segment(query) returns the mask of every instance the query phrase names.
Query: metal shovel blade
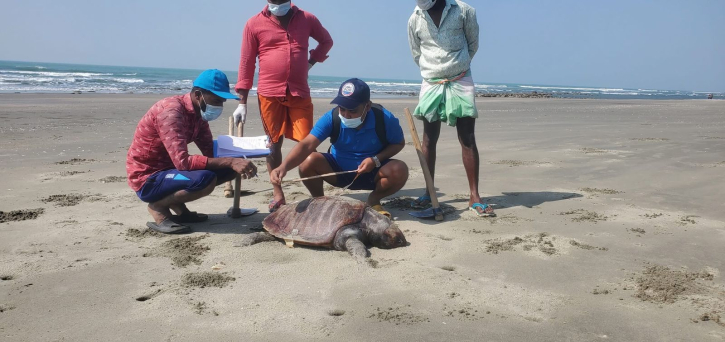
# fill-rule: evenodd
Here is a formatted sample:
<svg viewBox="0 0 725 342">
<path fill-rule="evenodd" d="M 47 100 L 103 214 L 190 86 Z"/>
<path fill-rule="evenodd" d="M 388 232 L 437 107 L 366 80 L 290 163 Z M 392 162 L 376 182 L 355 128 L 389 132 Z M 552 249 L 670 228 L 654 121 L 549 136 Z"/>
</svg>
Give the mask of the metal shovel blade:
<svg viewBox="0 0 725 342">
<path fill-rule="evenodd" d="M 439 208 L 431 208 L 433 207 L 420 211 L 417 211 L 409 212 L 409 216 L 410 215 L 417 218 L 426 219 L 432 219 L 436 217 L 438 215 L 443 216 L 443 211 Z"/>
</svg>

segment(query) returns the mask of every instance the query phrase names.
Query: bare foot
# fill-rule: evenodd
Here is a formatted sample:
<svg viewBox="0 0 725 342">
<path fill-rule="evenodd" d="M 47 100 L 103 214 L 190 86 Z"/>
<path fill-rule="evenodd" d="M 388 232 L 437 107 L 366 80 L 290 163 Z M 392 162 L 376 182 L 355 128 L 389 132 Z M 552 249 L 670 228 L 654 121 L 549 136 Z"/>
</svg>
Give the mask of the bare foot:
<svg viewBox="0 0 725 342">
<path fill-rule="evenodd" d="M 158 206 L 153 203 L 150 203 L 147 208 L 148 211 L 153 218 L 156 223 L 159 224 L 173 215 L 168 207 L 162 207 Z"/>
</svg>

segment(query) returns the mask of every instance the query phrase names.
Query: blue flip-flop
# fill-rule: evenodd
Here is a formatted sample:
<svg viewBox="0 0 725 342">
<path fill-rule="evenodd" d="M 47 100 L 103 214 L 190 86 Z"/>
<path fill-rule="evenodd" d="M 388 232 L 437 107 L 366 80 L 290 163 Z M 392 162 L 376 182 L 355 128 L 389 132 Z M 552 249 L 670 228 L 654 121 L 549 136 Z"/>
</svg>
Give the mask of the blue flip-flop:
<svg viewBox="0 0 725 342">
<path fill-rule="evenodd" d="M 475 203 L 469 207 L 469 210 L 474 212 L 480 217 L 494 217 L 497 215 L 493 212 L 493 208 L 489 205 L 487 204 Z M 485 212 L 487 208 L 491 208 L 491 212 Z M 483 212 L 480 212 L 476 209 L 481 208 Z"/>
</svg>

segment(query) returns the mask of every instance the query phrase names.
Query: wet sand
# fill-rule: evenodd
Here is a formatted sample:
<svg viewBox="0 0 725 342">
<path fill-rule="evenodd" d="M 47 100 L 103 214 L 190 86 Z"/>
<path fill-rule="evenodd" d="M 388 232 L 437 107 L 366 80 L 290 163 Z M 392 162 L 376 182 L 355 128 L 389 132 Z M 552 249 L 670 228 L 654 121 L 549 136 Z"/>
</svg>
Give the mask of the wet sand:
<svg viewBox="0 0 725 342">
<path fill-rule="evenodd" d="M 208 222 L 191 225 L 195 233 L 185 236 L 164 236 L 145 229 L 149 214 L 125 182 L 125 156 L 138 120 L 161 95 L 45 95 L 1 94 L 0 99 L 0 257 L 0 341 L 254 340 L 589 341 L 722 341 L 725 337 L 725 284 L 723 280 L 725 233 L 725 181 L 725 103 L 721 101 L 569 100 L 557 99 L 478 99 L 480 115 L 476 129 L 481 160 L 481 195 L 496 207 L 497 218 L 479 218 L 467 209 L 467 186 L 455 130 L 444 126 L 439 145 L 436 181 L 440 201 L 449 209 L 445 222 L 421 221 L 410 216 L 406 203 L 423 192 L 424 182 L 413 146 L 409 144 L 398 157 L 411 167 L 410 181 L 387 205 L 411 245 L 393 250 L 370 249 L 377 266 L 358 265 L 348 253 L 303 247 L 287 248 L 280 241 L 240 247 L 243 237 L 262 224 L 270 194 L 267 171 L 261 168 L 260 178 L 242 183 L 244 188 L 257 192 L 242 198 L 242 207 L 259 207 L 260 213 L 236 221 L 225 216 L 233 201 L 223 197 L 223 187 L 188 207 L 211 215 Z M 402 109 L 416 105 L 413 99 L 388 99 L 379 101 L 398 116 L 409 141 L 409 130 Z M 246 135 L 263 134 L 255 105 L 251 105 Z M 307 191 L 299 184 L 287 189 L 288 201 L 307 198 Z M 227 134 L 226 119 L 211 123 L 214 135 Z M 315 99 L 316 118 L 329 109 L 328 100 Z M 364 200 L 366 193 L 350 192 L 348 196 Z"/>
</svg>

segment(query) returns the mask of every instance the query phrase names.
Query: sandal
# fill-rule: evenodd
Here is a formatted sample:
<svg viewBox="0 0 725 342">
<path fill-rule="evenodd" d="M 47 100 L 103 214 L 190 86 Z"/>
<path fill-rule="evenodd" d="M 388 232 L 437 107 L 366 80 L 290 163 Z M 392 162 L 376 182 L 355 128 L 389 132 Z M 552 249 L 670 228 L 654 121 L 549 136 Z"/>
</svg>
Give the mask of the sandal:
<svg viewBox="0 0 725 342">
<path fill-rule="evenodd" d="M 392 217 L 391 213 L 385 210 L 382 206 L 383 205 L 375 205 L 370 207 L 375 210 L 379 213 L 385 216 L 390 219 L 392 219 Z"/>
<path fill-rule="evenodd" d="M 477 216 L 482 217 L 495 217 L 496 215 L 494 212 L 493 208 L 489 205 L 487 204 L 475 203 L 469 207 L 469 210 L 475 212 Z M 482 212 L 477 209 L 482 209 Z"/>
<path fill-rule="evenodd" d="M 151 222 L 147 222 L 147 227 L 155 231 L 166 234 L 177 234 L 189 232 L 191 231 L 191 228 L 187 226 L 174 222 L 170 219 L 167 218 L 160 223 Z"/>
<path fill-rule="evenodd" d="M 286 205 L 286 201 L 284 199 L 280 201 L 272 200 L 269 204 L 268 208 L 270 213 L 272 213 L 279 209 L 282 205 Z"/>
<path fill-rule="evenodd" d="M 171 220 L 177 223 L 197 223 L 206 221 L 209 217 L 205 214 L 198 213 L 194 211 L 187 211 L 179 215 L 172 216 Z"/>
<path fill-rule="evenodd" d="M 428 195 L 423 195 L 414 200 L 411 204 L 411 208 L 416 209 L 425 209 L 431 206 L 431 197 Z"/>
</svg>

